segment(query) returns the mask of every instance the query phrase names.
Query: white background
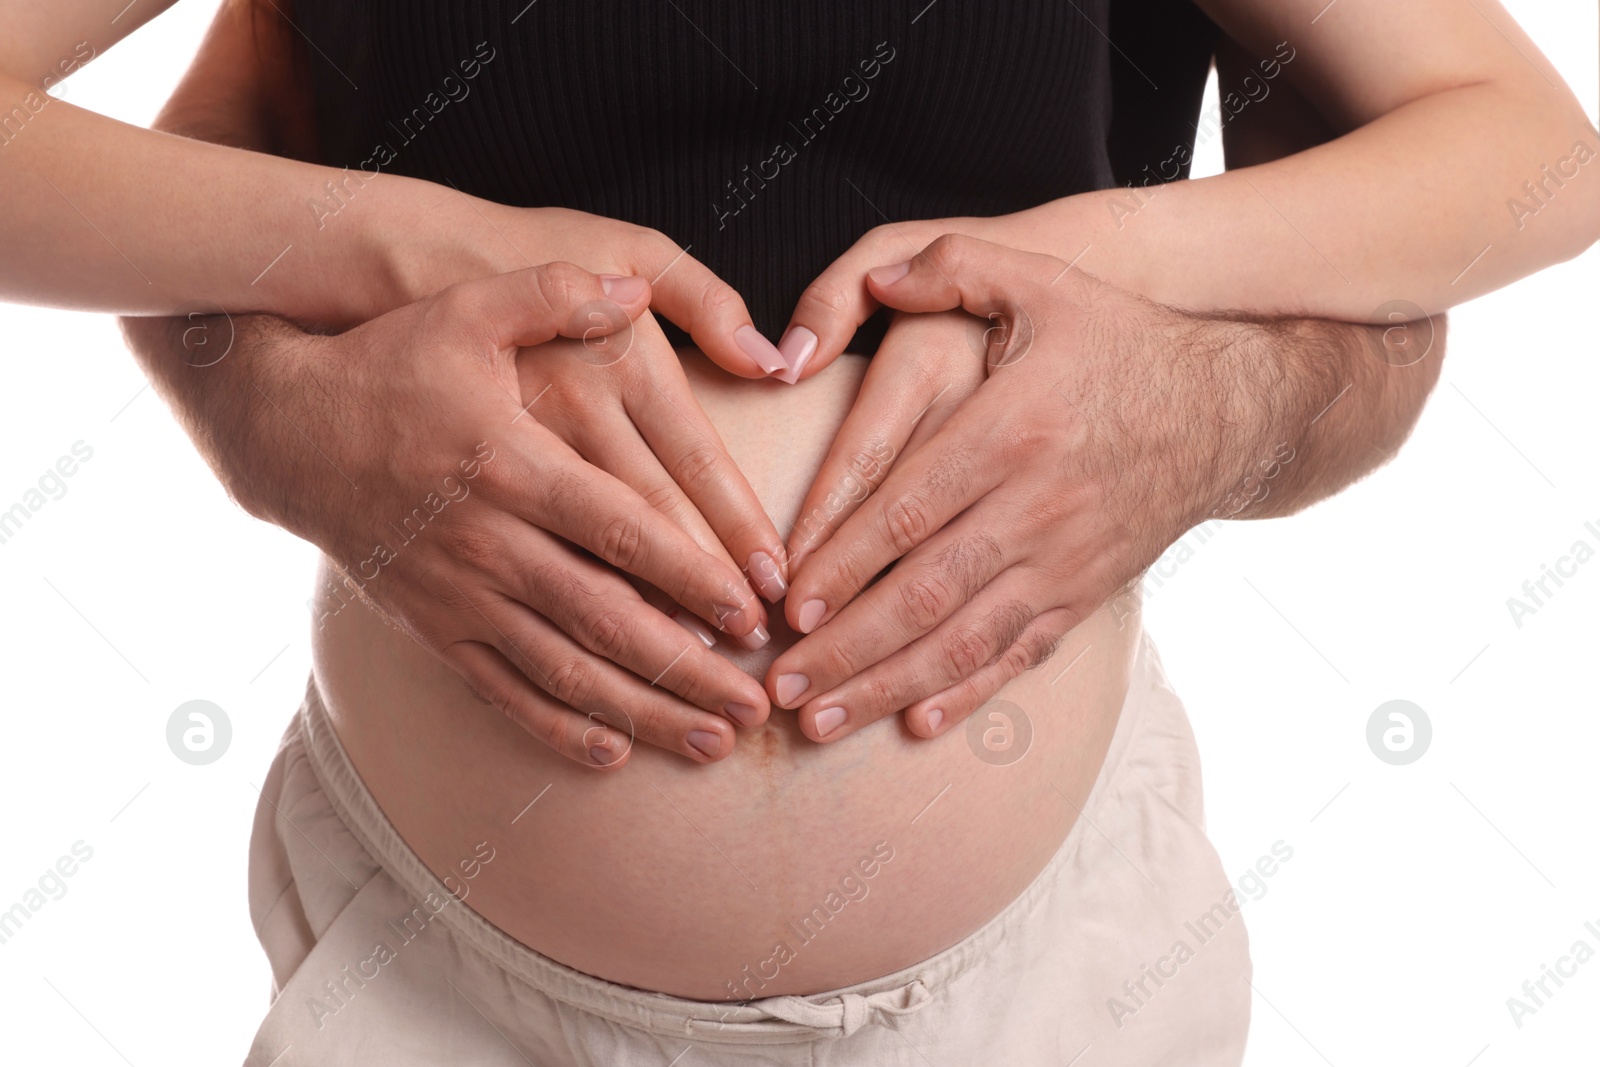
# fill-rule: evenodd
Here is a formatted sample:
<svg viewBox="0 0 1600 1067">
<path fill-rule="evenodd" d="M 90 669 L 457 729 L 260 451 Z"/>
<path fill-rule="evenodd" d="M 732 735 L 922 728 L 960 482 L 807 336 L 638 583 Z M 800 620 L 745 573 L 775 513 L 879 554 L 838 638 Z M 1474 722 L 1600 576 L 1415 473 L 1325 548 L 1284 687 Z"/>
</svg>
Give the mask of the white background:
<svg viewBox="0 0 1600 1067">
<path fill-rule="evenodd" d="M 1333 500 L 1287 520 L 1226 525 L 1151 596 L 1146 618 L 1200 737 L 1212 838 L 1236 880 L 1280 839 L 1295 851 L 1246 911 L 1256 966 L 1251 1065 L 1441 1064 L 1447 1066 L 1594 1062 L 1600 959 L 1587 965 L 1518 1030 L 1504 1002 L 1581 937 L 1599 949 L 1600 875 L 1595 827 L 1600 729 L 1593 677 L 1600 627 L 1600 559 L 1588 564 L 1518 629 L 1505 602 L 1580 538 L 1600 548 L 1600 488 L 1594 475 L 1600 366 L 1594 314 L 1600 287 L 1600 249 L 1452 312 L 1444 376 L 1412 440 L 1394 464 Z M 258 786 L 310 669 L 306 613 L 315 550 L 233 508 L 124 350 L 111 319 L 0 305 L 0 511 L 17 501 L 79 439 L 94 455 L 0 552 L 0 633 L 7 704 L 0 754 L 0 911 L 11 906 L 80 839 L 94 855 L 0 952 L 0 1058 L 8 1062 L 211 1064 L 240 1060 L 268 1001 L 269 975 L 247 919 L 244 858 Z M 182 3 L 66 85 L 73 103 L 146 124 L 176 81 L 216 4 Z M 1596 24 L 1593 4 L 1523 0 L 1508 5 L 1596 116 Z M 233 722 L 232 748 L 215 765 L 188 767 L 167 751 L 164 726 L 174 707 L 196 697 L 221 704 Z M 1381 764 L 1365 746 L 1368 715 L 1393 697 L 1416 701 L 1433 721 L 1432 749 L 1409 767 Z M 1199 174 L 1221 167 L 1216 143 L 1201 152 Z"/>
</svg>

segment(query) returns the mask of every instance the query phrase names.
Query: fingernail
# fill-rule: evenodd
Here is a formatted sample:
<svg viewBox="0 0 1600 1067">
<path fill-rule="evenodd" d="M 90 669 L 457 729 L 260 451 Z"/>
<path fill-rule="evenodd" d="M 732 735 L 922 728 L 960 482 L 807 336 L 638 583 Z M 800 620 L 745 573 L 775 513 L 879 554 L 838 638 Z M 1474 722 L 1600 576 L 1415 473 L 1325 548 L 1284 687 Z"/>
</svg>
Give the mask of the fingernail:
<svg viewBox="0 0 1600 1067">
<path fill-rule="evenodd" d="M 756 707 L 738 702 L 731 702 L 726 704 L 724 710 L 726 714 L 741 726 L 752 728 L 758 724 L 759 712 Z"/>
<path fill-rule="evenodd" d="M 911 267 L 910 260 L 901 263 L 875 268 L 869 271 L 869 276 L 881 287 L 888 287 L 907 275 Z"/>
<path fill-rule="evenodd" d="M 734 332 L 733 337 L 738 347 L 754 360 L 767 374 L 774 374 L 786 370 L 788 366 L 778 348 L 774 346 L 753 326 L 747 324 Z"/>
<path fill-rule="evenodd" d="M 806 691 L 810 687 L 809 678 L 805 675 L 797 673 L 781 674 L 777 681 L 776 689 L 779 704 L 786 706 L 794 704 Z"/>
<path fill-rule="evenodd" d="M 704 730 L 690 730 L 686 736 L 686 740 L 689 745 L 707 757 L 715 757 L 721 748 L 721 740 L 719 735 L 713 732 Z"/>
<path fill-rule="evenodd" d="M 606 296 L 620 303 L 628 303 L 638 298 L 643 292 L 646 284 L 644 279 L 638 276 L 601 275 L 602 290 Z"/>
<path fill-rule="evenodd" d="M 817 336 L 811 329 L 801 326 L 797 326 L 788 330 L 778 345 L 778 350 L 786 365 L 786 369 L 775 376 L 781 381 L 794 385 L 807 364 L 815 352 L 818 342 Z"/>
<path fill-rule="evenodd" d="M 767 645 L 770 636 L 764 626 L 758 624 L 750 633 L 736 638 L 740 645 L 748 651 L 756 651 Z"/>
<path fill-rule="evenodd" d="M 819 599 L 812 599 L 803 603 L 798 614 L 798 629 L 803 633 L 809 634 L 818 624 L 826 611 L 826 604 Z"/>
<path fill-rule="evenodd" d="M 936 708 L 929 711 L 927 715 L 927 721 L 930 733 L 936 733 L 939 729 L 943 722 L 944 714 L 942 710 Z"/>
<path fill-rule="evenodd" d="M 589 757 L 595 763 L 601 765 L 609 765 L 613 760 L 612 755 L 609 750 L 601 746 L 593 746 L 588 751 Z"/>
<path fill-rule="evenodd" d="M 700 619 L 678 609 L 674 608 L 668 615 L 683 628 L 701 640 L 708 649 L 715 646 L 715 637 Z"/>
<path fill-rule="evenodd" d="M 836 706 L 824 709 L 816 714 L 814 722 L 817 733 L 821 736 L 826 736 L 843 724 L 846 718 L 846 711 L 843 707 Z"/>
<path fill-rule="evenodd" d="M 746 568 L 752 580 L 763 596 L 770 602 L 775 603 L 785 595 L 787 587 L 772 556 L 766 552 L 757 550 L 750 555 Z"/>
</svg>

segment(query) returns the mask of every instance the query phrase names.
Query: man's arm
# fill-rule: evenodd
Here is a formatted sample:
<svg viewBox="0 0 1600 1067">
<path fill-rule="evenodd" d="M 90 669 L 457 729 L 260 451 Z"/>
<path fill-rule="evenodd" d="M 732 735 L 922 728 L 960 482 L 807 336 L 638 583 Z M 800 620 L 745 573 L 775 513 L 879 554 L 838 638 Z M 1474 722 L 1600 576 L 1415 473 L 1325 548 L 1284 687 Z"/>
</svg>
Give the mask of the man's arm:
<svg viewBox="0 0 1600 1067">
<path fill-rule="evenodd" d="M 1393 458 L 1411 432 L 1438 377 L 1444 356 L 1446 320 L 1442 314 L 1410 323 L 1400 317 L 1392 327 L 1365 326 L 1316 320 L 1258 321 L 1210 318 L 1210 327 L 1233 334 L 1232 385 L 1256 431 L 1240 435 L 1231 457 L 1239 479 L 1201 519 L 1254 519 L 1286 516 L 1339 492 Z"/>
<path fill-rule="evenodd" d="M 1129 584 L 1189 528 L 1207 519 L 1289 512 L 1371 470 L 1406 435 L 1437 366 L 1390 367 L 1359 343 L 1371 329 L 1337 324 L 1260 322 L 1172 309 L 1101 282 L 1060 260 L 961 235 L 945 235 L 904 260 L 877 268 L 867 276 L 875 300 L 913 316 L 896 322 L 873 361 L 833 457 L 875 453 L 896 457 L 880 485 L 843 522 L 799 563 L 788 596 L 788 617 L 806 637 L 775 659 L 765 679 L 774 702 L 793 708 L 809 738 L 829 742 L 901 709 L 912 732 L 930 738 L 953 727 Z M 912 344 L 901 323 L 956 309 L 1006 324 L 979 361 L 960 333 Z M 802 507 L 836 517 L 843 509 L 809 501 Z"/>
<path fill-rule="evenodd" d="M 1026 667 L 1048 655 L 1058 637 L 1108 599 L 1119 596 L 1190 526 L 1214 518 L 1261 518 L 1289 514 L 1343 489 L 1387 461 L 1405 441 L 1437 379 L 1444 354 L 1444 316 L 1403 321 L 1421 309 L 1405 308 L 1382 327 L 1323 320 L 1191 313 L 1091 283 L 1076 286 L 1086 302 L 1067 317 L 1085 349 L 1077 358 L 1102 365 L 1075 389 L 1063 378 L 1052 435 L 1072 440 L 1053 481 L 1023 515 L 1075 499 L 1099 502 L 1067 513 L 1044 543 L 1026 544 L 1027 519 L 976 523 L 1003 557 L 1054 559 L 1011 592 L 1013 610 L 992 610 L 1008 579 L 973 573 L 983 538 L 972 538 L 975 508 L 961 533 L 905 553 L 905 547 L 941 526 L 923 487 L 866 495 L 858 456 L 888 452 L 905 465 L 941 422 L 954 422 L 983 377 L 962 378 L 971 351 L 959 335 L 934 345 L 921 336 L 915 359 L 896 358 L 896 324 L 870 369 L 862 393 L 802 506 L 802 515 L 822 517 L 791 537 L 790 623 L 813 635 L 785 652 L 768 671 L 769 696 L 781 675 L 805 675 L 812 686 L 793 706 L 810 737 L 824 739 L 815 722 L 819 712 L 844 707 L 847 721 L 825 735 L 831 741 L 901 708 L 912 732 L 928 737 L 949 729 Z M 1333 135 L 1324 122 L 1306 121 L 1309 107 L 1284 84 L 1245 122 L 1225 128 L 1229 163 L 1258 163 L 1305 149 Z M 900 260 L 929 226 L 1012 243 L 1002 220 L 898 225 L 876 264 Z M 850 609 L 863 583 L 901 554 L 893 571 L 864 594 L 875 610 Z M 1025 354 L 1014 370 L 1010 356 L 991 352 L 991 375 L 1013 374 L 1041 356 Z M 1038 600 L 1040 587 L 1060 572 L 1073 576 L 1059 599 Z M 1014 320 L 985 336 L 1015 346 L 1026 331 Z M 929 481 L 948 484 L 981 480 L 986 475 L 957 467 Z M 1062 263 L 1053 261 L 1045 278 L 1047 292 L 1070 286 Z M 881 499 L 878 515 L 840 531 L 851 515 Z M 985 455 L 983 470 L 1008 469 L 1023 458 Z M 1226 72 L 1244 53 L 1226 45 L 1219 60 Z M 874 555 L 873 540 L 887 530 L 894 550 Z M 925 654 L 888 658 L 909 639 Z M 940 268 L 954 278 L 963 265 L 959 251 Z M 891 474 L 888 464 L 873 464 L 872 488 Z M 875 264 L 865 260 L 839 272 L 841 280 Z M 990 597 L 987 616 L 961 605 Z M 909 677 L 895 663 L 917 664 Z M 1036 447 L 1059 447 L 1048 435 Z"/>
<path fill-rule="evenodd" d="M 565 264 L 463 283 L 337 336 L 312 334 L 273 316 L 122 320 L 130 348 L 232 497 L 248 512 L 313 542 L 338 566 L 346 592 L 366 600 L 456 670 L 473 691 L 561 754 L 592 767 L 620 768 L 637 740 L 707 763 L 732 751 L 732 720 L 758 726 L 767 710 L 759 685 L 637 594 L 622 570 L 664 590 L 748 648 L 765 641 L 764 613 L 697 508 L 740 501 L 740 486 L 762 521 L 748 523 L 752 536 L 778 537 L 696 405 L 675 357 L 639 303 L 651 294 L 643 279 L 613 278 L 602 301 L 599 281 Z M 312 153 L 307 100 L 299 93 L 287 35 L 224 15 L 157 125 L 254 149 Z M 662 473 L 661 510 L 646 504 L 633 485 L 590 465 L 537 419 L 523 417 L 514 364 L 517 348 L 540 341 L 515 323 L 534 308 L 564 336 L 583 340 L 538 348 L 543 375 L 584 391 L 593 433 L 655 441 L 660 465 L 701 472 L 691 501 Z M 392 551 L 387 523 L 416 516 L 426 532 Z M 584 351 L 595 344 L 624 345 L 631 358 L 595 368 Z M 664 397 L 658 408 L 627 416 L 620 398 L 622 391 Z M 567 306 L 576 298 L 605 315 L 605 328 Z M 438 494 L 462 490 L 463 478 L 475 480 L 430 520 Z M 664 515 L 676 499 L 699 525 Z"/>
</svg>

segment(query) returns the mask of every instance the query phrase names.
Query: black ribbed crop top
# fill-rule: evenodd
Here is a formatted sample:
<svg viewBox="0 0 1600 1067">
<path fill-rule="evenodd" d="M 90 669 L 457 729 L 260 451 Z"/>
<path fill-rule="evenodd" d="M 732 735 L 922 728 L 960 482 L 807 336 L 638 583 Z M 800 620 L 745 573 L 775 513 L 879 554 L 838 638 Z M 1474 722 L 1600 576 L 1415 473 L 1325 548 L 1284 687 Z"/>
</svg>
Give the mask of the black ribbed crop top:
<svg viewBox="0 0 1600 1067">
<path fill-rule="evenodd" d="M 1172 156 L 1172 137 L 1190 138 L 1216 31 L 1184 0 L 791 0 L 762 4 L 724 0 L 298 0 L 293 15 L 309 43 L 323 162 L 452 183 L 464 192 L 514 206 L 561 206 L 651 226 L 672 237 L 742 294 L 758 329 L 776 343 L 804 286 L 867 230 L 886 221 L 1015 212 L 1066 195 L 1135 179 L 1144 163 Z M 859 333 L 852 350 L 872 352 L 882 334 L 876 322 Z"/>
</svg>

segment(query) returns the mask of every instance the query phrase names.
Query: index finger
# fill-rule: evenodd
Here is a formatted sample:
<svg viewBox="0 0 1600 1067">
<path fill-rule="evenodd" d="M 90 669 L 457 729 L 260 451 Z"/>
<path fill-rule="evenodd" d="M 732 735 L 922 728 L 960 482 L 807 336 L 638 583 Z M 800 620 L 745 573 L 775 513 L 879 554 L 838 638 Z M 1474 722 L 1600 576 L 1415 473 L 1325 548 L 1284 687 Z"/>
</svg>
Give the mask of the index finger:
<svg viewBox="0 0 1600 1067">
<path fill-rule="evenodd" d="M 834 616 L 885 568 L 934 535 L 974 501 L 984 496 L 1006 476 L 1000 465 L 987 460 L 994 450 L 986 447 L 985 431 L 967 407 L 956 412 L 927 442 L 897 464 L 880 486 L 833 535 L 802 564 L 792 579 L 785 617 L 798 632 L 809 633 Z"/>
<path fill-rule="evenodd" d="M 784 372 L 788 366 L 778 349 L 756 329 L 742 297 L 720 277 L 662 234 L 649 240 L 638 257 L 638 268 L 651 274 L 652 308 L 686 332 L 706 355 L 725 370 L 745 378 L 760 378 Z"/>
<path fill-rule="evenodd" d="M 845 350 L 855 333 L 881 306 L 864 282 L 868 270 L 883 263 L 915 256 L 928 238 L 926 223 L 889 223 L 871 230 L 840 256 L 803 291 L 778 347 L 790 369 L 775 376 L 790 385 L 823 369 Z"/>
<path fill-rule="evenodd" d="M 960 312 L 897 316 L 870 364 L 860 389 L 805 497 L 788 545 L 790 572 L 798 571 L 805 559 L 825 541 L 880 484 L 897 458 L 931 435 L 949 411 L 967 397 L 984 380 L 983 362 L 972 358 L 967 348 L 958 344 L 978 321 Z"/>
</svg>

